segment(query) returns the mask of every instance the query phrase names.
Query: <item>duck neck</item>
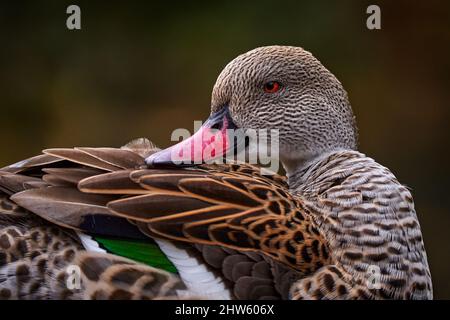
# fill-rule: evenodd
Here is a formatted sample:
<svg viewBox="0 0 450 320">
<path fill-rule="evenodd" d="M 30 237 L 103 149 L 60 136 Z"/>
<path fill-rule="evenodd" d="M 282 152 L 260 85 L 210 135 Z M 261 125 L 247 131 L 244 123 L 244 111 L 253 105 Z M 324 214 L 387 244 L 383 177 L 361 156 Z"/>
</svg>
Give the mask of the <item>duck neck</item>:
<svg viewBox="0 0 450 320">
<path fill-rule="evenodd" d="M 346 151 L 354 151 L 339 148 L 320 153 L 308 158 L 298 158 L 294 160 L 292 159 L 282 161 L 282 164 L 286 172 L 288 178 L 288 182 L 290 189 L 296 189 L 303 185 L 310 175 L 310 174 L 322 162 L 333 154 Z"/>
</svg>

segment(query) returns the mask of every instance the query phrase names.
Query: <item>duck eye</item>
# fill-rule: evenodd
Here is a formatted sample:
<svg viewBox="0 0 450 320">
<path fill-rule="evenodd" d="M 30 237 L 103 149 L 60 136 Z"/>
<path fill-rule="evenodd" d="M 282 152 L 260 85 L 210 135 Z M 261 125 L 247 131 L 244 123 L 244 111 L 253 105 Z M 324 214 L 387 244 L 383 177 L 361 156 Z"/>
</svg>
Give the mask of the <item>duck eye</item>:
<svg viewBox="0 0 450 320">
<path fill-rule="evenodd" d="M 275 81 L 271 81 L 264 84 L 264 91 L 267 93 L 275 93 L 280 90 L 281 84 L 279 82 Z"/>
</svg>

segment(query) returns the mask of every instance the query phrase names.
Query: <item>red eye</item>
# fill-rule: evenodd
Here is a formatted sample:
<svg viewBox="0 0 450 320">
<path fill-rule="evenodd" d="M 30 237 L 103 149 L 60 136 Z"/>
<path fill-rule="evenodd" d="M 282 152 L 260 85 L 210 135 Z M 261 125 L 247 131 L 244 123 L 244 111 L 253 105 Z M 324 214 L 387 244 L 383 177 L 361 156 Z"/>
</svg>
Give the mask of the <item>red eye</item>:
<svg viewBox="0 0 450 320">
<path fill-rule="evenodd" d="M 275 93 L 280 90 L 281 84 L 279 82 L 275 81 L 271 81 L 264 84 L 264 91 L 267 93 Z"/>
</svg>

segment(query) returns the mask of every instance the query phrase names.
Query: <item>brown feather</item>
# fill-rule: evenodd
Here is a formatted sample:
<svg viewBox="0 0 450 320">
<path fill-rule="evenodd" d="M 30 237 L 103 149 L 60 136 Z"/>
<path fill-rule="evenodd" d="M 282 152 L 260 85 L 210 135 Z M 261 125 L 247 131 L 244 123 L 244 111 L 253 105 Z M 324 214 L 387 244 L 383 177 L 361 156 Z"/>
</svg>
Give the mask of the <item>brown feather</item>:
<svg viewBox="0 0 450 320">
<path fill-rule="evenodd" d="M 109 164 L 112 166 L 118 167 L 124 169 L 134 168 L 138 168 L 145 165 L 144 158 L 133 152 L 128 150 L 113 148 L 75 148 L 75 150 L 79 150 L 101 161 Z"/>
<path fill-rule="evenodd" d="M 208 233 L 207 227 L 204 227 L 199 236 L 192 236 L 187 229 L 190 223 L 193 221 L 216 218 L 224 220 L 228 217 L 239 213 L 239 210 L 235 208 L 230 208 L 226 206 L 215 206 L 213 207 L 206 207 L 201 209 L 179 213 L 174 215 L 162 216 L 154 220 L 149 223 L 149 230 L 155 233 L 174 240 L 185 241 L 187 240 L 198 243 L 211 243 Z"/>
<path fill-rule="evenodd" d="M 63 161 L 64 160 L 59 157 L 58 157 L 46 154 L 43 154 L 36 156 L 16 163 L 0 169 L 0 171 L 3 171 L 11 173 L 18 173 L 26 170 L 31 168 L 40 167 L 52 164 Z"/>
<path fill-rule="evenodd" d="M 179 188 L 189 195 L 199 198 L 206 199 L 211 202 L 221 204 L 227 204 L 243 208 L 248 208 L 262 205 L 255 198 L 243 193 L 240 189 L 227 185 L 220 181 L 210 178 L 194 178 L 192 179 L 184 179 L 179 182 Z"/>
<path fill-rule="evenodd" d="M 116 171 L 121 169 L 121 167 L 116 166 L 92 156 L 80 150 L 74 149 L 69 149 L 63 148 L 61 149 L 49 149 L 42 151 L 46 154 L 54 156 L 63 159 L 79 164 L 86 165 L 86 166 L 95 168 L 107 171 Z"/>
<path fill-rule="evenodd" d="M 39 178 L 32 177 L 19 174 L 0 174 L 0 184 L 4 190 L 8 190 L 7 194 L 13 194 L 28 189 L 33 186 L 28 183 L 38 183 L 42 184 L 42 180 Z"/>
<path fill-rule="evenodd" d="M 58 179 L 66 182 L 73 185 L 77 185 L 79 181 L 88 177 L 94 176 L 103 173 L 103 171 L 97 169 L 91 168 L 81 167 L 79 168 L 44 168 L 42 171 L 48 174 L 54 178 L 54 179 Z"/>
<path fill-rule="evenodd" d="M 152 193 L 150 194 L 137 196 L 118 200 L 108 203 L 108 208 L 121 215 L 127 218 L 150 222 L 153 219 L 162 216 L 181 213 L 179 211 L 190 211 L 211 206 L 211 204 L 198 199 L 190 198 L 181 194 L 168 194 Z"/>
<path fill-rule="evenodd" d="M 207 176 L 204 174 L 199 174 L 187 171 L 183 172 L 177 173 L 160 173 L 160 174 L 149 172 L 151 173 L 137 178 L 142 187 L 148 190 L 158 191 L 159 190 L 178 191 L 182 191 L 180 188 L 181 185 L 180 180 L 188 178 L 204 178 Z M 136 179 L 136 176 L 133 177 Z"/>
<path fill-rule="evenodd" d="M 143 189 L 136 183 L 130 179 L 131 170 L 122 170 L 109 173 L 89 177 L 79 182 L 78 186 L 79 190 L 87 193 L 110 194 L 125 194 L 129 195 L 138 194 L 145 194 L 150 192 L 144 189 Z"/>
<path fill-rule="evenodd" d="M 109 201 L 113 198 L 103 195 L 98 195 L 84 194 L 73 188 L 57 187 L 49 187 L 47 188 L 27 190 L 16 194 L 11 197 L 11 200 L 28 210 L 55 224 L 70 228 L 78 228 L 83 222 L 83 216 L 88 214 L 91 215 L 111 215 L 105 205 Z"/>
</svg>

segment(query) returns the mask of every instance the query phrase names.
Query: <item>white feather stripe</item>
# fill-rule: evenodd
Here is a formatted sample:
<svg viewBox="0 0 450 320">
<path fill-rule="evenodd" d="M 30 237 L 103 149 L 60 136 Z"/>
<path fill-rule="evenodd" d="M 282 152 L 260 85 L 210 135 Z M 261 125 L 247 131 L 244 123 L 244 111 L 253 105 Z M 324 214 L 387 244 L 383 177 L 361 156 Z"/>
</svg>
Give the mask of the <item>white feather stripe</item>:
<svg viewBox="0 0 450 320">
<path fill-rule="evenodd" d="M 176 265 L 187 267 L 196 266 L 198 265 L 198 261 L 196 259 L 192 258 L 183 259 L 175 258 L 167 256 L 173 264 L 178 264 Z"/>
<path fill-rule="evenodd" d="M 176 247 L 170 242 L 163 240 L 155 239 L 160 248 L 171 262 L 175 265 L 180 276 L 183 281 L 188 288 L 191 294 L 198 295 L 210 299 L 218 299 L 227 300 L 231 299 L 231 292 L 225 286 L 222 280 L 216 276 L 194 258 L 190 257 L 186 250 L 180 249 Z M 179 292 L 180 296 L 187 294 L 184 292 Z"/>
<path fill-rule="evenodd" d="M 81 243 L 86 250 L 87 251 L 92 252 L 107 253 L 107 251 L 100 247 L 97 241 L 93 240 L 94 239 L 90 236 L 81 232 L 77 232 L 77 234 L 81 242 Z"/>
</svg>

